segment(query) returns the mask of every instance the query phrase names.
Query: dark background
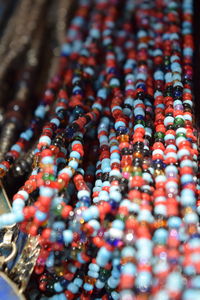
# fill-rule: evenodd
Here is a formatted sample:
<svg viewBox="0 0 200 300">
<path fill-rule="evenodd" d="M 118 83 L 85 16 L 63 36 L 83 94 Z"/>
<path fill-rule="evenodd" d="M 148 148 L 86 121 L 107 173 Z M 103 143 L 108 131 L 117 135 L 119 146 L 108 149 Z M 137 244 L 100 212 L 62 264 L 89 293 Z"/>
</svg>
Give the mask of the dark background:
<svg viewBox="0 0 200 300">
<path fill-rule="evenodd" d="M 195 99 L 194 97 L 195 105 L 195 111 L 196 121 L 199 128 L 200 126 L 200 0 L 193 0 L 194 4 L 194 44 L 195 48 L 194 55 L 194 62 L 193 60 L 194 66 L 194 93 Z"/>
</svg>

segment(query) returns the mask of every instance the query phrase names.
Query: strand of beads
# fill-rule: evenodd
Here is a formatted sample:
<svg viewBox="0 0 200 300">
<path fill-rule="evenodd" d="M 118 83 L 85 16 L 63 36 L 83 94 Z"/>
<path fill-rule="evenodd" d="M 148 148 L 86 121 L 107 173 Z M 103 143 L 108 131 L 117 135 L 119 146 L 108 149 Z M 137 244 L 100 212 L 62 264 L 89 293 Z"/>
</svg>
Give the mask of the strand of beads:
<svg viewBox="0 0 200 300">
<path fill-rule="evenodd" d="M 50 92 L 46 95 L 53 107 L 45 114 L 39 109 L 46 122 L 38 141 L 34 157 L 34 165 L 31 175 L 14 197 L 12 213 L 0 217 L 1 226 L 15 222 L 20 223 L 21 230 L 33 235 L 39 234 L 41 251 L 34 270 L 40 290 L 39 299 L 102 299 L 106 300 L 153 299 L 192 299 L 199 296 L 199 237 L 197 223 L 197 185 L 195 176 L 197 169 L 197 150 L 192 107 L 192 61 L 193 45 L 191 32 L 192 28 L 192 1 L 188 0 L 167 2 L 163 0 L 132 2 L 134 1 L 79 0 L 78 8 L 72 21 L 62 53 L 66 58 L 61 60 L 61 69 L 59 78 L 54 82 L 56 89 L 56 98 Z M 28 205 L 29 197 L 35 200 Z"/>
<path fill-rule="evenodd" d="M 54 100 L 55 95 L 53 90 L 57 91 L 60 85 L 60 79 L 63 73 L 63 64 L 66 64 L 66 56 L 70 55 L 69 49 L 63 53 L 64 59 L 61 56 L 61 64 L 59 74 L 55 76 L 49 85 L 47 91 L 45 91 L 44 99 L 36 109 L 35 113 L 37 121 L 34 119 L 31 123 L 31 127 L 30 129 L 34 129 L 38 122 L 45 117 L 46 112 L 45 108 L 49 106 Z M 45 146 L 50 145 L 51 141 L 50 137 L 48 135 L 52 136 L 54 130 L 58 127 L 60 123 L 59 119 L 55 119 L 54 116 L 49 123 L 43 129 L 42 135 L 39 140 L 39 148 Z M 24 187 L 25 190 L 29 191 L 29 193 L 33 192 L 35 186 L 36 185 L 32 182 L 36 180 L 35 176 L 36 176 L 38 169 L 38 162 L 35 166 L 36 170 L 33 170 L 30 180 L 27 180 Z M 82 15 L 83 21 L 87 16 L 87 11 L 88 10 L 84 11 L 85 5 L 83 4 L 84 9 L 80 7 L 80 10 L 76 13 Z M 75 37 L 80 36 L 79 30 L 81 25 L 82 24 L 78 24 L 74 33 Z M 68 44 L 71 40 L 71 34 L 69 29 L 69 37 L 66 43 L 66 49 Z M 60 96 L 66 103 L 66 95 L 61 92 Z M 62 100 L 57 103 L 58 104 L 57 113 L 59 118 L 59 113 L 60 103 Z M 28 218 L 29 213 L 29 209 L 27 206 L 26 213 L 26 218 Z M 38 150 L 35 157 L 37 163 L 39 156 Z M 31 206 L 30 211 L 31 213 L 29 217 L 31 217 L 34 210 Z M 13 157 L 11 152 L 8 156 L 12 158 L 13 161 Z M 60 181 L 63 181 L 62 178 L 64 176 L 60 176 Z M 32 128 L 33 124 L 34 128 Z M 56 107 L 55 110 L 56 113 Z"/>
<path fill-rule="evenodd" d="M 85 194 L 87 191 L 87 189 L 85 190 L 84 186 L 83 187 L 84 181 L 82 185 L 81 182 L 80 177 L 81 177 L 80 175 L 74 177 L 75 182 L 75 186 L 76 184 L 78 191 L 80 188 L 84 189 L 84 190 L 80 190 L 78 193 L 78 198 L 80 197 L 80 201 L 86 200 L 88 199 L 84 199 L 89 195 L 85 195 Z M 66 295 L 69 295 L 66 297 L 74 297 L 73 295 L 75 290 L 73 289 L 78 289 L 73 285 L 69 285 L 68 290 L 67 292 L 66 290 Z M 103 93 L 103 90 L 99 92 L 99 98 L 95 102 L 93 106 L 94 108 L 94 112 L 96 107 L 102 107 L 100 106 L 101 100 L 101 94 L 103 98 L 104 97 L 102 91 Z M 64 241 L 66 241 L 67 242 L 67 240 L 71 231 L 72 230 L 66 230 L 64 234 L 63 232 Z M 77 151 L 77 148 L 76 151 L 72 147 L 72 150 L 74 150 L 72 153 L 76 154 L 76 158 L 78 154 L 74 153 Z M 79 259 L 81 263 L 84 263 L 83 259 L 80 260 L 77 256 L 76 259 Z M 81 254 L 80 258 L 87 257 L 82 254 Z M 80 182 L 78 185 L 77 180 L 79 180 Z M 78 122 L 74 121 L 74 125 L 76 123 Z M 69 130 L 68 129 L 67 134 L 69 134 Z M 76 211 L 79 212 L 80 210 L 80 209 Z M 67 289 L 68 284 L 68 282 L 66 287 Z M 83 153 L 81 153 L 82 157 L 83 155 Z M 84 197 L 80 196 L 82 195 L 84 195 Z M 76 119 L 79 120 L 80 120 L 80 118 Z M 80 208 L 80 205 L 77 206 Z M 73 274 L 70 275 L 74 276 Z M 75 244 L 74 246 L 76 247 Z M 71 279 L 73 278 L 72 276 Z M 80 156 L 80 154 L 78 155 Z M 69 240 L 68 241 L 69 242 L 70 242 Z M 73 155 L 72 156 L 73 158 Z M 75 214 L 76 216 L 76 213 Z M 80 256 L 80 253 L 79 254 Z M 79 267 L 80 269 L 80 266 Z"/>
<path fill-rule="evenodd" d="M 106 251 L 105 248 L 102 249 L 105 249 L 101 251 L 99 255 L 100 255 L 100 258 L 97 260 L 99 261 L 101 257 L 103 257 L 104 255 L 104 258 L 106 254 L 107 256 L 109 253 L 108 248 Z M 113 234 L 113 232 L 115 230 L 112 230 L 117 228 L 114 227 L 114 223 L 113 226 L 113 228 L 112 228 L 111 232 L 112 232 L 111 234 Z M 98 288 L 101 283 L 102 285 L 102 283 L 98 281 Z M 104 195 L 104 200 L 106 196 L 107 195 Z M 87 288 L 92 288 L 88 286 L 87 286 Z M 159 81 L 158 84 L 160 84 Z M 138 283 L 141 284 L 141 283 L 142 282 Z M 156 155 L 158 154 L 153 154 Z M 116 233 L 116 230 L 115 231 Z M 98 255 L 97 256 L 98 258 Z"/>
<path fill-rule="evenodd" d="M 152 287 L 152 291 L 155 295 L 155 297 L 159 297 L 159 293 L 162 294 L 162 288 L 165 282 L 165 279 L 169 273 L 169 263 L 167 259 L 167 243 L 168 233 L 166 229 L 168 215 L 171 215 L 164 185 L 169 184 L 170 178 L 173 181 L 176 175 L 176 168 L 172 166 L 167 166 L 165 169 L 165 163 L 171 162 L 170 152 L 171 148 L 170 149 L 165 141 L 167 141 L 167 135 L 165 139 L 165 133 L 167 134 L 167 129 L 165 125 L 165 110 L 167 113 L 167 105 L 169 101 L 168 97 L 165 93 L 165 85 L 167 93 L 171 79 L 168 66 L 168 54 L 165 46 L 163 37 L 165 33 L 166 24 L 162 18 L 165 13 L 165 7 L 161 5 L 162 11 L 153 13 L 152 26 L 156 36 L 154 47 L 154 67 L 155 89 L 154 93 L 155 99 L 154 103 L 155 107 L 155 135 L 155 141 L 153 144 L 153 149 L 152 156 L 153 160 L 158 162 L 155 177 L 155 188 L 153 196 L 154 202 L 154 214 L 155 218 L 154 225 L 155 229 L 153 237 L 154 245 L 153 252 L 154 254 L 153 269 L 155 280 Z M 166 105 L 164 100 L 166 96 Z M 173 206 L 171 210 L 173 212 Z"/>
<path fill-rule="evenodd" d="M 181 195 L 181 204 L 183 208 L 183 218 L 188 236 L 188 240 L 184 245 L 184 258 L 183 267 L 184 275 L 186 275 L 187 283 L 183 296 L 184 299 L 188 299 L 191 297 L 197 297 L 200 293 L 199 286 L 195 283 L 198 279 L 200 261 L 198 255 L 199 248 L 198 219 L 196 202 L 197 184 L 195 175 L 197 171 L 197 140 L 195 134 L 195 129 L 193 124 L 192 105 L 193 105 L 192 98 L 192 75 L 193 77 L 192 68 L 193 41 L 192 34 L 192 16 L 193 10 L 192 5 L 192 1 L 183 1 L 182 5 L 183 15 L 182 33 L 183 37 L 183 101 L 184 113 L 183 113 L 186 131 L 186 137 L 182 144 L 180 147 L 189 151 L 188 158 L 181 148 L 179 151 L 181 155 L 179 156 L 181 169 L 180 171 L 182 178 L 181 182 L 182 186 Z M 183 163 L 188 160 L 190 166 L 186 167 Z M 191 253 L 187 252 L 187 248 L 191 249 Z M 196 243 L 196 246 L 191 246 Z M 187 140 L 189 143 L 185 144 Z"/>
<path fill-rule="evenodd" d="M 81 37 L 79 29 L 86 22 L 87 14 L 87 9 L 85 12 L 83 4 L 83 10 L 80 6 L 80 10 L 77 14 L 77 21 L 72 22 L 71 26 L 69 29 L 69 34 L 66 41 L 62 47 L 62 53 L 59 64 L 59 68 L 57 74 L 53 76 L 50 80 L 40 102 L 39 103 L 34 112 L 33 116 L 34 115 L 27 129 L 21 133 L 19 138 L 16 142 L 11 148 L 5 155 L 5 159 L 1 163 L 0 167 L 1 179 L 5 176 L 16 160 L 21 154 L 25 147 L 25 145 L 30 144 L 31 141 L 38 136 L 38 131 L 41 127 L 42 122 L 47 115 L 50 110 L 52 104 L 55 100 L 59 89 L 63 83 L 64 71 L 68 63 L 67 61 L 68 55 L 70 58 L 71 50 L 71 43 L 73 47 L 73 40 L 76 36 L 76 43 L 81 45 Z M 56 112 L 58 115 L 63 113 L 58 107 Z M 76 45 L 74 47 L 76 49 L 75 52 L 78 50 Z M 58 104 L 59 107 L 65 104 Z M 78 20 L 80 14 L 80 20 Z"/>
</svg>

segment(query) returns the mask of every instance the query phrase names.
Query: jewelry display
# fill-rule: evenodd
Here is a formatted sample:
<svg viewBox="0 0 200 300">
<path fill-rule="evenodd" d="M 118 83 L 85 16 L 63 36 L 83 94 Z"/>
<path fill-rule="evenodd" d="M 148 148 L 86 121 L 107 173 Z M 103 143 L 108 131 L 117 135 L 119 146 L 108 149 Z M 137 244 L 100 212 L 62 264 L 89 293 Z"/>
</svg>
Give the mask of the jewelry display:
<svg viewBox="0 0 200 300">
<path fill-rule="evenodd" d="M 195 113 L 194 84 L 194 9 L 192 0 L 80 0 L 74 1 L 18 0 L 12 10 L 0 37 L 0 85 L 4 86 L 0 95 L 0 291 L 1 299 L 60 300 L 72 299 L 89 300 L 187 300 L 200 299 L 200 174 L 198 117 Z"/>
</svg>

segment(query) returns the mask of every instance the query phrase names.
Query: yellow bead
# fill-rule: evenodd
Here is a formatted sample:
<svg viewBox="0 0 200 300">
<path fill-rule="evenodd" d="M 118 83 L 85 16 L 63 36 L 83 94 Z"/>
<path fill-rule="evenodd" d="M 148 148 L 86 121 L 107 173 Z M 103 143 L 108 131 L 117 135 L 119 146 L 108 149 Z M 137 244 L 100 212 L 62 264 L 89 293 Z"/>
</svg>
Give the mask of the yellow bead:
<svg viewBox="0 0 200 300">
<path fill-rule="evenodd" d="M 132 173 L 133 171 L 133 167 L 131 166 L 126 166 L 128 167 L 123 167 L 122 170 L 124 172 Z"/>
<path fill-rule="evenodd" d="M 121 264 L 123 265 L 129 263 L 129 262 L 134 264 L 136 262 L 134 257 L 125 257 L 121 259 Z"/>
<path fill-rule="evenodd" d="M 96 283 L 96 279 L 89 276 L 85 276 L 84 280 L 85 278 L 85 283 L 87 283 L 93 285 Z"/>
<path fill-rule="evenodd" d="M 6 172 L 3 168 L 0 168 L 0 178 L 4 177 L 5 176 Z"/>
<path fill-rule="evenodd" d="M 127 135 L 121 135 L 117 137 L 117 139 L 119 142 L 120 143 L 125 142 L 129 142 L 129 136 Z"/>
<path fill-rule="evenodd" d="M 133 157 L 136 158 L 142 158 L 143 156 L 144 155 L 140 152 L 138 151 L 134 153 L 133 152 Z"/>
<path fill-rule="evenodd" d="M 154 173 L 154 177 L 156 177 L 160 175 L 164 175 L 164 171 L 160 169 L 155 169 Z"/>
</svg>

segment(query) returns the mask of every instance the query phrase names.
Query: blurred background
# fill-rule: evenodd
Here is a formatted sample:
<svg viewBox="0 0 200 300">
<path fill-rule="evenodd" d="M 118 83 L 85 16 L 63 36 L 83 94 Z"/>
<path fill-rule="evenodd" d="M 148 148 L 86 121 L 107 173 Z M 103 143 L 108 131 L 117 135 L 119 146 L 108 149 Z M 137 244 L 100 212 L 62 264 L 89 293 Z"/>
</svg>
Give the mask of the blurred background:
<svg viewBox="0 0 200 300">
<path fill-rule="evenodd" d="M 56 71 L 59 61 L 60 47 L 65 39 L 65 35 L 70 18 L 76 5 L 76 1 L 66 0 L 0 0 L 0 158 L 1 160 L 16 140 L 16 138 L 30 122 L 33 115 L 34 110 L 40 101 L 43 93 L 49 80 Z M 32 164 L 32 152 L 35 146 L 34 141 L 28 153 L 24 153 L 23 157 L 19 159 L 8 175 L 9 180 L 5 182 L 8 197 L 12 195 L 15 189 L 29 172 Z M 38 119 L 38 130 L 40 130 L 43 124 Z"/>
</svg>

